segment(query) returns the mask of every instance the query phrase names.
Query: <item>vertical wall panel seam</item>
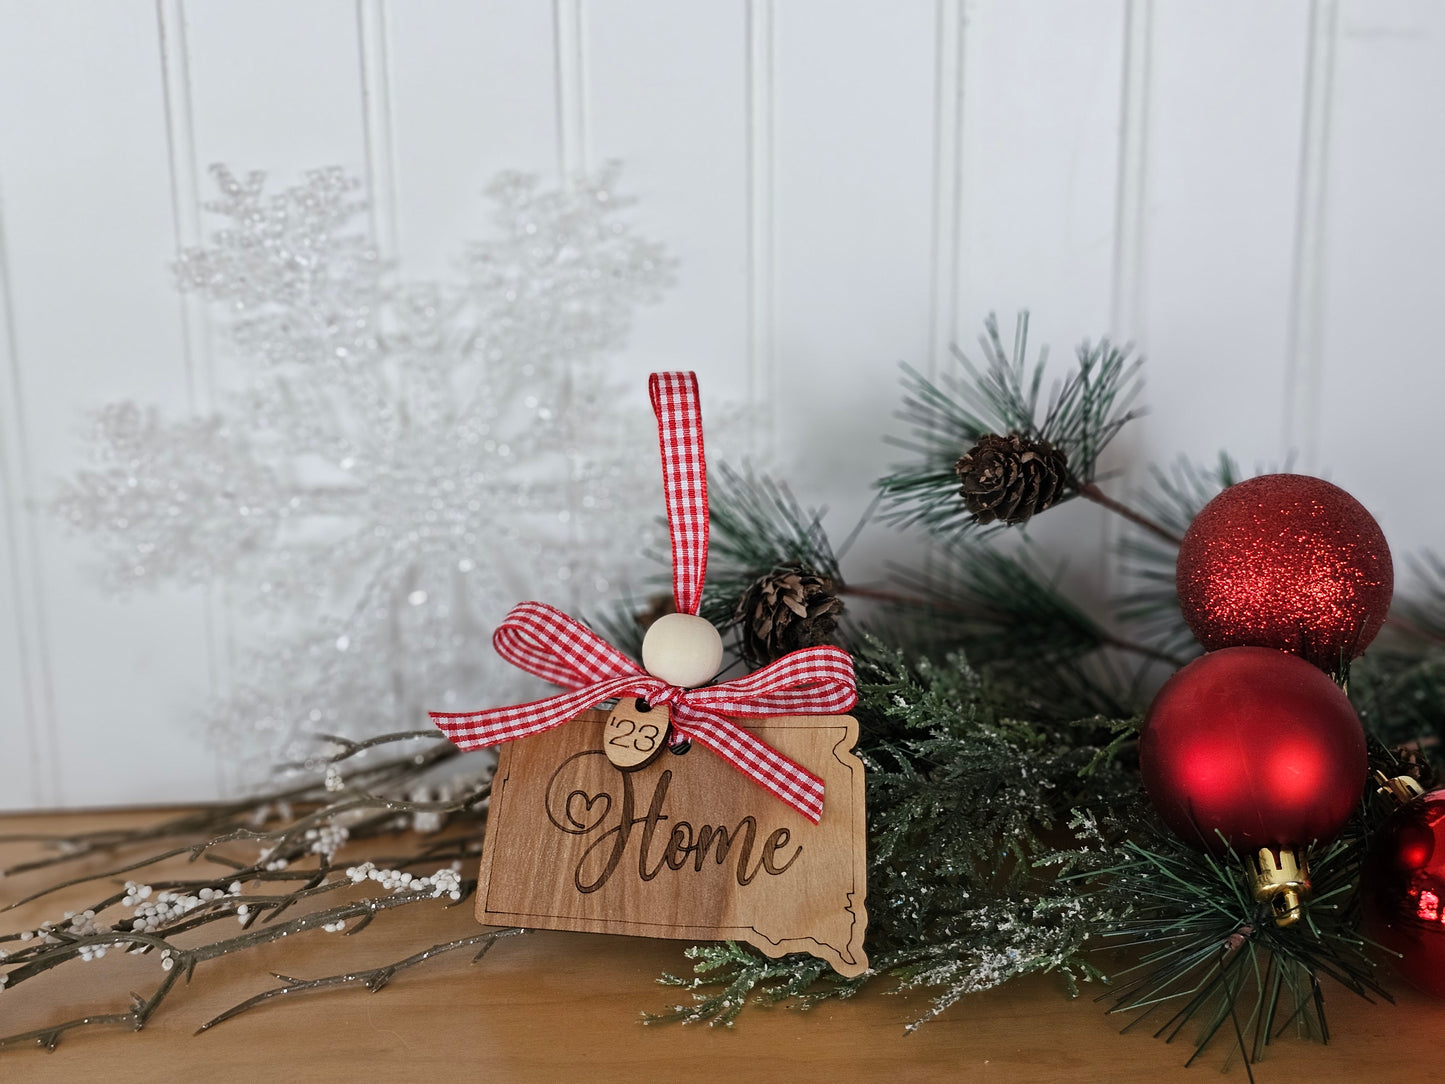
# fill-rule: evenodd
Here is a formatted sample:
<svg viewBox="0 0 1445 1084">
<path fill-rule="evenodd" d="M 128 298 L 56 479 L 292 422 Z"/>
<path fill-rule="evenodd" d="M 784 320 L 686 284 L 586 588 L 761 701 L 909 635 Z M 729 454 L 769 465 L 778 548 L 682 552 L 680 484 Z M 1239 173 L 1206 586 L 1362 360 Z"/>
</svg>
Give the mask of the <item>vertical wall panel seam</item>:
<svg viewBox="0 0 1445 1084">
<path fill-rule="evenodd" d="M 193 94 L 185 0 L 157 0 L 156 8 L 173 232 L 177 253 L 202 244 L 200 167 L 194 121 Z M 178 291 L 178 311 L 189 404 L 193 414 L 206 415 L 216 411 L 218 403 L 216 368 L 211 326 L 203 297 Z M 226 694 L 233 668 L 234 626 L 227 590 L 218 584 L 207 587 L 202 602 L 209 694 L 215 700 Z M 217 752 L 213 761 L 218 792 L 227 793 L 232 785 L 229 762 Z"/>
<path fill-rule="evenodd" d="M 591 170 L 587 103 L 586 24 L 583 0 L 554 0 L 554 37 L 559 171 L 564 185 L 570 185 Z M 579 534 L 581 494 L 570 465 L 566 489 L 567 531 L 570 552 L 576 552 L 582 541 Z M 562 411 L 570 409 L 573 391 L 573 372 L 570 357 L 562 358 L 563 374 Z M 574 608 L 578 605 L 580 585 L 576 576 L 568 580 L 570 605 Z"/>
<path fill-rule="evenodd" d="M 575 63 L 577 72 L 576 83 L 576 129 L 577 155 L 582 170 L 589 171 L 594 168 L 590 138 L 591 133 L 590 114 L 590 95 L 591 87 L 589 53 L 588 12 L 585 0 L 576 0 L 576 22 L 577 26 Z"/>
<path fill-rule="evenodd" d="M 365 164 L 373 245 L 383 263 L 396 262 L 400 254 L 398 174 L 393 123 L 393 98 L 389 43 L 389 25 L 386 0 L 357 0 L 358 60 L 361 84 Z"/>
<path fill-rule="evenodd" d="M 1112 295 L 1111 300 L 1111 335 L 1143 344 L 1148 332 L 1144 326 L 1146 278 L 1144 272 L 1148 213 L 1147 209 L 1152 46 L 1153 0 L 1125 0 L 1124 17 L 1118 160 L 1116 182 Z"/>
<path fill-rule="evenodd" d="M 1318 438 L 1322 383 L 1322 347 L 1328 207 L 1327 186 L 1338 17 L 1338 0 L 1311 0 L 1307 34 L 1304 103 L 1297 189 L 1296 221 L 1285 366 L 1283 437 L 1285 454 L 1298 453 L 1302 469 L 1318 470 Z"/>
<path fill-rule="evenodd" d="M 931 243 L 930 324 L 925 372 L 936 380 L 948 355 L 950 346 L 958 341 L 962 258 L 964 56 L 966 25 L 961 0 L 938 0 L 936 8 L 936 53 L 933 152 L 933 197 Z"/>
<path fill-rule="evenodd" d="M 178 251 L 201 243 L 200 188 L 192 104 L 188 45 L 184 0 L 157 0 L 156 4 L 171 201 L 172 226 Z M 180 325 L 189 404 L 194 412 L 203 413 L 214 409 L 214 370 L 208 342 L 209 334 L 203 300 L 193 295 L 179 294 Z"/>
<path fill-rule="evenodd" d="M 22 673 L 22 696 L 30 738 L 31 804 L 39 806 L 58 806 L 61 802 L 59 739 L 48 626 L 47 600 L 38 532 L 38 515 L 33 470 L 25 420 L 25 400 L 11 283 L 3 193 L 0 189 L 0 333 L 9 394 L 0 398 L 0 409 L 8 403 L 11 409 L 0 416 L 0 497 L 6 504 L 5 524 L 12 555 L 10 572 L 17 611 L 15 617 Z"/>
<path fill-rule="evenodd" d="M 966 0 L 937 0 L 935 15 L 935 85 L 933 151 L 933 192 L 928 344 L 924 372 L 935 381 L 945 369 L 951 348 L 959 340 L 959 317 L 962 301 L 962 286 L 965 131 L 964 119 L 967 28 Z M 926 575 L 937 572 L 938 546 L 929 541 L 922 556 Z"/>
<path fill-rule="evenodd" d="M 587 117 L 585 19 L 582 0 L 554 0 L 554 36 L 560 172 L 566 180 L 586 172 L 591 166 Z"/>
<path fill-rule="evenodd" d="M 1112 275 L 1110 305 L 1110 337 L 1121 342 L 1134 342 L 1142 352 L 1148 348 L 1146 255 L 1149 214 L 1148 208 L 1153 44 L 1153 0 L 1124 0 L 1122 11 L 1118 134 L 1113 229 Z M 1098 545 L 1101 553 L 1115 553 L 1123 528 L 1114 516 L 1102 519 Z M 1103 590 L 1110 597 L 1131 586 L 1115 561 L 1103 565 Z M 1135 484 L 1141 479 L 1129 469 L 1134 457 L 1126 456 L 1124 485 Z M 1138 437 L 1133 432 L 1125 436 L 1125 447 Z"/>
<path fill-rule="evenodd" d="M 773 0 L 748 0 L 746 19 L 746 95 L 747 127 L 746 210 L 748 225 L 747 261 L 748 273 L 748 381 L 749 453 L 766 462 L 776 453 L 775 436 L 776 361 L 775 320 L 778 273 L 776 245 L 775 41 Z"/>
</svg>

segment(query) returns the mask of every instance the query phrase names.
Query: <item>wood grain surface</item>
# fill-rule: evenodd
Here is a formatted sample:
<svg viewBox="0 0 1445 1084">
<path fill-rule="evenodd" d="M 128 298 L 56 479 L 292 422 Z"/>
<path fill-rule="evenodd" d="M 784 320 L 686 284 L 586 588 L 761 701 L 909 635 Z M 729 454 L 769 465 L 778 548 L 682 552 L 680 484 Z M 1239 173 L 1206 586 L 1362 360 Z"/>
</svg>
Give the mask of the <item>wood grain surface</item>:
<svg viewBox="0 0 1445 1084">
<path fill-rule="evenodd" d="M 603 752 L 608 736 L 608 713 L 588 710 L 569 724 L 501 746 L 477 893 L 476 918 L 494 925 L 701 940 L 743 940 L 775 958 L 794 951 L 816 954 L 846 976 L 865 971 L 866 822 L 863 764 L 851 751 L 857 740 L 857 721 L 849 716 L 807 716 L 739 721 L 739 725 L 826 782 L 823 817 L 816 826 L 697 742 L 682 756 L 666 754 L 636 771 L 618 771 Z"/>
<path fill-rule="evenodd" d="M 195 1077 L 217 1082 L 425 1079 L 505 1081 L 849 1081 L 878 1080 L 1119 1081 L 1176 1079 L 1208 1084 L 1225 1062 L 1222 1048 L 1186 1072 L 1187 1047 L 1155 1040 L 1146 1028 L 1120 1036 L 1121 1021 L 1105 1016 L 1092 991 L 1071 1001 L 1049 977 L 1018 982 L 967 999 L 913 1034 L 904 1029 L 930 1006 L 922 994 L 890 995 L 880 988 L 803 1013 L 783 1007 L 749 1008 L 731 1029 L 642 1025 L 640 1014 L 676 1001 L 678 992 L 654 984 L 661 971 L 685 972 L 684 943 L 593 934 L 535 932 L 504 940 L 477 965 L 452 957 L 404 973 L 378 994 L 347 989 L 271 1004 L 198 1036 L 193 1030 L 208 1017 L 272 983 L 268 971 L 311 977 L 399 958 L 417 948 L 476 931 L 468 903 L 385 914 L 356 939 L 318 932 L 250 955 L 204 964 L 142 1032 L 102 1031 L 72 1034 L 54 1053 L 25 1049 L 0 1050 L 0 1079 L 7 1082 L 146 1081 Z M 1258 1081 L 1353 1081 L 1378 1078 L 1430 1079 L 1445 1060 L 1445 1005 L 1401 989 L 1397 1006 L 1370 1005 L 1332 986 L 1328 992 L 1334 1039 L 1328 1047 L 1289 1038 L 1275 1044 L 1255 1071 Z M 128 990 L 149 991 L 160 974 L 154 958 L 109 957 L 0 993 L 0 1028 L 8 1032 L 91 1009 L 120 1007 Z M 0 833 L 75 831 L 154 817 L 153 813 L 0 817 Z M 5 913 L 0 929 L 30 927 L 80 901 L 55 898 Z M 0 905 L 38 886 L 26 875 L 0 882 Z M 27 846 L 0 843 L 0 863 L 10 865 Z M 1227 1067 L 1227 1080 L 1245 1080 L 1241 1065 Z"/>
</svg>

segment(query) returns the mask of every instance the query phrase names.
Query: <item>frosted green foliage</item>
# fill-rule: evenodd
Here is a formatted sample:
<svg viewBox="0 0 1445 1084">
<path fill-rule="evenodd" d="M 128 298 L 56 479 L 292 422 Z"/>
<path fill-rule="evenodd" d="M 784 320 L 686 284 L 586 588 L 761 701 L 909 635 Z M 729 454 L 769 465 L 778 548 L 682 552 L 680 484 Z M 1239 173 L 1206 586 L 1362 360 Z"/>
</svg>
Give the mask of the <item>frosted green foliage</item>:
<svg viewBox="0 0 1445 1084">
<path fill-rule="evenodd" d="M 1128 726 L 1102 719 L 1049 727 L 1015 716 L 1005 695 L 960 659 L 909 664 L 902 655 L 874 646 L 858 661 L 860 738 L 858 752 L 868 766 L 869 848 L 869 972 L 843 981 L 819 960 L 798 954 L 772 961 L 740 945 L 693 949 L 697 975 L 690 980 L 666 975 L 663 982 L 692 990 L 694 1001 L 649 1019 L 729 1023 L 749 1000 L 792 1001 L 804 1007 L 823 999 L 850 995 L 870 980 L 887 974 L 907 986 L 935 991 L 931 1017 L 966 995 L 1032 972 L 1059 972 L 1072 991 L 1075 981 L 1099 974 L 1081 956 L 1085 941 L 1111 912 L 1112 901 L 1085 894 L 1083 883 L 1059 877 L 1060 872 L 1097 863 L 1096 816 L 1069 817 L 1070 808 L 1083 803 L 1110 817 L 1127 789 L 1126 776 L 1116 767 L 1111 737 Z"/>
<path fill-rule="evenodd" d="M 733 941 L 693 947 L 685 954 L 696 962 L 692 979 L 665 973 L 659 983 L 692 991 L 692 1003 L 676 1003 L 665 1012 L 643 1015 L 646 1023 L 678 1022 L 730 1026 L 738 1015 L 752 1001 L 769 1004 L 788 1000 L 804 1010 L 823 1000 L 851 996 L 875 974 L 872 970 L 852 979 L 844 979 L 819 958 L 793 953 L 774 960 Z"/>
</svg>

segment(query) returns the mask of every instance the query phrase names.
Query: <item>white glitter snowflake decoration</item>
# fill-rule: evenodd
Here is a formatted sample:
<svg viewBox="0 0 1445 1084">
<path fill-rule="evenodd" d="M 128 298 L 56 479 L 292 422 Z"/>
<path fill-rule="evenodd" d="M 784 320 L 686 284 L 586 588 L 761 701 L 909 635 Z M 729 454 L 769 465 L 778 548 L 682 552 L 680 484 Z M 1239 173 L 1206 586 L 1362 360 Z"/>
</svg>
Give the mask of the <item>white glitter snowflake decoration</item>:
<svg viewBox="0 0 1445 1084">
<path fill-rule="evenodd" d="M 55 507 L 76 529 L 96 537 L 117 586 L 226 583 L 267 613 L 263 642 L 240 668 L 234 690 L 212 713 L 212 732 L 230 756 L 267 763 L 296 754 L 301 739 L 314 732 L 368 734 L 425 725 L 425 708 L 498 701 L 517 691 L 514 675 L 492 661 L 488 634 L 511 604 L 531 596 L 586 610 L 638 566 L 638 535 L 654 519 L 655 460 L 645 411 L 619 416 L 617 402 L 646 402 L 607 379 L 602 358 L 623 345 L 635 305 L 657 300 L 672 271 L 659 246 L 636 238 L 616 217 L 615 169 L 557 191 L 540 191 L 535 178 L 506 173 L 490 186 L 498 237 L 468 248 L 458 283 L 397 284 L 358 226 L 358 184 L 336 169 L 313 171 L 302 185 L 266 197 L 259 172 L 242 180 L 217 167 L 222 198 L 207 208 L 227 220 L 208 246 L 185 251 L 176 267 L 180 286 L 214 302 L 241 377 L 213 416 L 170 421 L 131 401 L 107 406 L 96 421 L 95 467 L 68 481 Z"/>
</svg>

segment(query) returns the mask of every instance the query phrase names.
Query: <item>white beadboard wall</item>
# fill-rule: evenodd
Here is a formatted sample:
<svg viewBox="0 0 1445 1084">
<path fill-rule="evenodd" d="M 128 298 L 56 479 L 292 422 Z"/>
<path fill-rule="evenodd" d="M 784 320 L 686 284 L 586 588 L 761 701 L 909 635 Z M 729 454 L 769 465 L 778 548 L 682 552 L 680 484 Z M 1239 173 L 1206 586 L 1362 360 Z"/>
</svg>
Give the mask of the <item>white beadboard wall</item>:
<svg viewBox="0 0 1445 1084">
<path fill-rule="evenodd" d="M 1133 339 L 1147 355 L 1149 416 L 1120 439 L 1121 487 L 1139 479 L 1138 463 L 1230 450 L 1247 464 L 1284 464 L 1327 474 L 1373 509 L 1399 555 L 1445 544 L 1434 436 L 1445 384 L 1439 327 L 1445 258 L 1445 7 L 1425 0 L 1093 0 L 327 0 L 0 0 L 0 756 L 0 808 L 79 806 L 212 796 L 229 780 L 196 732 L 197 709 L 229 679 L 227 599 L 177 591 L 113 600 L 95 586 L 92 551 L 43 511 L 58 482 L 82 464 L 87 412 L 129 396 L 176 411 L 209 409 L 218 377 L 205 310 L 174 292 L 168 262 L 203 235 L 210 162 L 265 169 L 281 184 L 313 165 L 339 164 L 368 182 L 376 244 L 414 277 L 445 274 L 461 240 L 485 233 L 484 182 L 502 168 L 558 177 L 620 158 L 637 225 L 680 258 L 679 283 L 661 306 L 644 310 L 616 370 L 636 387 L 653 368 L 696 367 L 710 396 L 748 404 L 752 452 L 772 457 L 805 502 L 828 504 L 846 530 L 891 454 L 883 444 L 900 359 L 936 372 L 954 340 L 970 346 L 987 311 L 1033 310 L 1035 339 L 1065 359 L 1077 339 L 1107 333 Z M 1106 546 L 1110 524 L 1079 506 L 1037 524 L 1045 540 Z M 876 531 L 852 566 L 876 573 L 901 543 Z M 1071 564 L 1086 593 L 1108 590 L 1085 552 Z"/>
</svg>

